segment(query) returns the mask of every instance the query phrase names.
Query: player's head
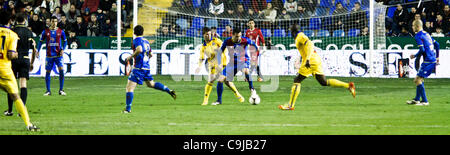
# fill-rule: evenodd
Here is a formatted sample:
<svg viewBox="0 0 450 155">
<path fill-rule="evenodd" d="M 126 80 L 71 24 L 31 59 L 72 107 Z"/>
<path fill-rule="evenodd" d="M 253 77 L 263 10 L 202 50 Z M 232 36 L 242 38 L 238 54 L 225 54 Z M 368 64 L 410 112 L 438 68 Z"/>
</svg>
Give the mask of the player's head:
<svg viewBox="0 0 450 155">
<path fill-rule="evenodd" d="M 52 16 L 50 20 L 51 24 L 50 25 L 52 29 L 53 29 L 57 28 L 58 20 L 56 16 Z"/>
<path fill-rule="evenodd" d="M 212 37 L 211 29 L 207 27 L 204 27 L 202 33 L 203 37 L 205 41 L 210 41 Z"/>
<path fill-rule="evenodd" d="M 255 28 L 255 21 L 252 19 L 251 18 L 248 22 L 249 29 L 250 27 L 251 29 Z"/>
<path fill-rule="evenodd" d="M 19 14 L 16 18 L 16 22 L 19 24 L 25 24 L 25 20 L 24 16 L 20 15 Z"/>
<path fill-rule="evenodd" d="M 421 20 L 414 20 L 412 24 L 412 28 L 415 33 L 416 33 L 422 30 L 423 28 L 423 24 Z"/>
<path fill-rule="evenodd" d="M 11 14 L 7 11 L 4 10 L 6 9 L 2 9 L 1 11 L 0 9 L 0 25 L 9 26 L 11 17 Z"/>
<path fill-rule="evenodd" d="M 237 42 L 241 39 L 242 35 L 242 33 L 240 29 L 239 28 L 235 28 L 234 30 L 233 28 L 232 37 L 232 41 L 236 43 Z"/>
<path fill-rule="evenodd" d="M 298 33 L 299 33 L 299 28 L 297 24 L 295 24 L 291 26 L 290 31 L 291 29 L 291 34 L 294 39 L 296 38 Z"/>
<path fill-rule="evenodd" d="M 137 36 L 142 36 L 144 32 L 144 28 L 140 25 L 136 25 L 134 28 L 134 34 Z"/>
</svg>

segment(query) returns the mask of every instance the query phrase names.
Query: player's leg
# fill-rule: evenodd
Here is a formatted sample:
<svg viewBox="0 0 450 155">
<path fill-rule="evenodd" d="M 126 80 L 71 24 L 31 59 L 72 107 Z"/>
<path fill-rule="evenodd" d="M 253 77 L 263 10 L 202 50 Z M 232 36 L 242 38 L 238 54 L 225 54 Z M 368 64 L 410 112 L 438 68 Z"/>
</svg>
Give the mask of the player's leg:
<svg viewBox="0 0 450 155">
<path fill-rule="evenodd" d="M 36 131 L 40 129 L 38 128 L 31 123 L 26 106 L 23 103 L 18 93 L 17 84 L 15 79 L 13 75 L 13 79 L 9 80 L 4 80 L 0 81 L 0 87 L 7 92 L 14 104 L 22 119 L 23 119 L 28 130 L 32 131 Z"/>
<path fill-rule="evenodd" d="M 251 78 L 251 75 L 249 73 L 249 69 L 246 67 L 245 67 L 241 70 L 244 74 L 246 79 L 248 80 L 249 88 L 251 92 L 251 96 L 258 96 L 255 89 L 254 90 L 253 82 Z"/>
<path fill-rule="evenodd" d="M 232 91 L 236 98 L 238 98 L 239 102 L 243 103 L 245 100 L 245 98 L 241 95 L 232 81 L 229 81 L 225 80 L 224 82 L 227 87 L 229 87 Z"/>
<path fill-rule="evenodd" d="M 339 88 L 344 88 L 348 89 L 351 93 L 354 98 L 356 94 L 355 86 L 353 82 L 348 83 L 340 81 L 341 80 L 333 79 L 329 79 L 327 80 L 325 75 L 316 74 L 315 77 L 318 82 L 323 86 L 329 86 Z"/>
<path fill-rule="evenodd" d="M 429 105 L 425 90 L 424 83 L 424 78 L 428 77 L 432 72 L 436 65 L 435 63 L 422 63 L 417 74 L 416 79 L 415 77 L 414 82 L 416 85 L 416 97 L 412 100 L 411 101 L 407 101 L 407 104 L 424 105 Z M 420 98 L 422 98 L 421 102 L 420 99 Z"/>
<path fill-rule="evenodd" d="M 257 81 L 261 82 L 263 81 L 263 77 L 260 69 L 260 53 L 258 50 L 257 54 L 256 65 L 256 69 L 258 77 Z"/>
<path fill-rule="evenodd" d="M 174 91 L 170 89 L 166 86 L 159 82 L 155 82 L 154 83 L 153 78 L 150 74 L 150 71 L 148 70 L 146 70 L 144 74 L 144 76 L 143 78 L 145 82 L 148 87 L 153 88 L 158 90 L 163 91 L 167 93 L 173 97 L 175 100 L 176 98 L 176 96 L 175 91 Z"/>
<path fill-rule="evenodd" d="M 27 81 L 29 80 L 30 64 L 30 60 L 28 59 L 23 59 L 23 61 L 21 63 L 18 74 L 19 80 L 20 92 L 20 96 L 24 104 L 25 105 L 26 105 L 27 99 L 27 93 L 28 95 L 27 86 Z"/>
<path fill-rule="evenodd" d="M 50 78 L 51 71 L 54 65 L 54 58 L 46 58 L 45 70 L 46 70 L 45 80 L 46 86 L 47 91 L 46 92 L 44 95 L 44 96 L 48 96 L 51 95 L 50 82 L 51 84 L 51 76 Z"/>
<path fill-rule="evenodd" d="M 205 90 L 204 99 L 202 105 L 207 105 L 208 103 L 209 97 L 212 90 L 213 84 L 214 82 L 217 78 L 216 70 L 215 67 L 208 67 L 210 71 L 210 73 L 208 77 L 208 82 L 205 86 Z"/>
<path fill-rule="evenodd" d="M 308 77 L 301 74 L 296 74 L 298 75 L 294 78 L 294 82 L 292 86 L 291 87 L 291 91 L 289 103 L 284 105 L 279 105 L 279 109 L 284 110 L 294 110 L 295 106 L 295 103 L 299 94 L 301 90 L 301 82 Z"/>
<path fill-rule="evenodd" d="M 63 57 L 58 57 L 55 62 L 58 68 L 59 78 L 60 87 L 59 91 L 59 95 L 66 96 L 66 94 L 63 89 L 64 87 L 64 81 L 65 77 L 64 76 L 63 61 Z"/>
<path fill-rule="evenodd" d="M 125 113 L 130 113 L 131 111 L 132 102 L 134 97 L 134 91 L 137 85 L 137 83 L 133 81 L 129 80 L 128 80 L 126 88 L 126 107 L 124 111 L 122 112 Z"/>
<path fill-rule="evenodd" d="M 223 84 L 226 79 L 226 72 L 224 69 L 225 74 L 221 75 L 218 80 L 217 87 L 216 85 L 217 94 L 217 98 L 216 102 L 212 103 L 212 105 L 215 105 L 222 104 L 222 100 L 223 88 Z"/>
<path fill-rule="evenodd" d="M 10 94 L 7 95 L 8 109 L 4 111 L 4 115 L 7 116 L 13 116 L 12 108 L 13 106 L 13 101 L 10 95 Z M 11 61 L 12 69 L 14 76 L 17 76 L 18 74 L 18 69 L 17 69 L 18 67 L 17 60 L 13 60 Z"/>
</svg>

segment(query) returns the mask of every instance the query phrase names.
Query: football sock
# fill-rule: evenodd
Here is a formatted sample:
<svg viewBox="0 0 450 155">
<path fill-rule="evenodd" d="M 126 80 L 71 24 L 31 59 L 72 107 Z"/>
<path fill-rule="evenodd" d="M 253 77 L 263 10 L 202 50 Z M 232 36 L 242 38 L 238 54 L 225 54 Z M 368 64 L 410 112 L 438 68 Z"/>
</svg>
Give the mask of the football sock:
<svg viewBox="0 0 450 155">
<path fill-rule="evenodd" d="M 50 74 L 49 72 L 46 72 L 45 79 L 46 84 L 47 92 L 50 92 L 50 83 L 51 79 Z"/>
<path fill-rule="evenodd" d="M 301 83 L 294 83 L 291 89 L 291 92 L 289 104 L 290 107 L 294 108 L 296 100 L 300 92 L 301 88 Z"/>
<path fill-rule="evenodd" d="M 21 99 L 16 99 L 18 100 L 14 101 L 15 106 L 20 115 L 24 121 L 26 126 L 28 126 L 32 125 L 30 121 L 27 109 L 23 103 Z"/>
<path fill-rule="evenodd" d="M 167 92 L 168 93 L 170 93 L 170 89 L 162 84 L 163 83 L 156 82 L 154 86 L 155 89 Z"/>
<path fill-rule="evenodd" d="M 416 101 L 420 101 L 420 99 L 422 96 L 421 92 L 422 93 L 421 89 L 422 87 L 422 83 L 421 85 L 417 85 L 416 88 L 416 97 L 413 99 Z"/>
<path fill-rule="evenodd" d="M 21 88 L 20 91 L 20 96 L 24 105 L 26 105 L 27 95 L 27 88 Z"/>
<path fill-rule="evenodd" d="M 245 78 L 246 78 L 249 84 L 249 88 L 250 90 L 254 89 L 252 80 L 250 74 L 245 74 Z"/>
<path fill-rule="evenodd" d="M 423 83 L 419 86 L 421 86 L 421 92 L 422 102 L 428 102 L 426 95 L 425 88 L 424 87 L 424 83 Z"/>
<path fill-rule="evenodd" d="M 214 83 L 207 83 L 205 87 L 205 94 L 203 103 L 207 103 L 209 98 L 209 96 L 212 90 L 213 84 Z"/>
<path fill-rule="evenodd" d="M 232 91 L 236 97 L 240 97 L 240 94 L 234 84 L 235 83 L 229 82 L 225 82 L 225 83 Z"/>
<path fill-rule="evenodd" d="M 334 87 L 345 88 L 349 88 L 349 84 L 335 79 L 328 79 L 327 82 L 328 86 Z"/>
<path fill-rule="evenodd" d="M 59 73 L 60 88 L 60 90 L 63 90 L 64 82 L 64 70 L 60 70 Z"/>
<path fill-rule="evenodd" d="M 260 70 L 260 66 L 258 65 L 256 69 L 257 71 L 258 77 L 262 78 L 262 75 Z"/>
<path fill-rule="evenodd" d="M 129 111 L 131 110 L 132 102 L 134 96 L 133 92 L 127 92 L 126 95 L 126 110 Z"/>
<path fill-rule="evenodd" d="M 221 104 L 222 100 L 223 86 L 223 82 L 218 82 L 217 86 L 216 90 L 217 88 L 217 98 L 218 96 L 217 102 L 220 102 Z"/>
<path fill-rule="evenodd" d="M 10 94 L 7 94 L 8 102 L 8 112 L 12 112 L 12 108 L 13 104 L 12 97 L 11 99 Z"/>
</svg>

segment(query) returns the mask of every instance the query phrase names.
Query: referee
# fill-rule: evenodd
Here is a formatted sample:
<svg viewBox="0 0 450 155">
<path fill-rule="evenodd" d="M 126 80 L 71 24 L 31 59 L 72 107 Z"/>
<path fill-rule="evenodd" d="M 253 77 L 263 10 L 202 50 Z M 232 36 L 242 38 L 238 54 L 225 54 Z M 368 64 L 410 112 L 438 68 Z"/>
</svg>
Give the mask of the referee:
<svg viewBox="0 0 450 155">
<path fill-rule="evenodd" d="M 34 39 L 33 41 L 32 36 L 32 32 L 25 26 L 26 20 L 23 15 L 19 15 L 16 19 L 17 23 L 13 29 L 14 33 L 15 31 L 19 37 L 19 42 L 18 40 L 17 45 L 18 59 L 12 60 L 12 69 L 14 74 L 16 78 L 19 78 L 20 96 L 24 104 L 26 104 L 27 96 L 27 80 L 29 80 L 29 75 L 30 67 L 33 68 L 30 64 L 29 49 L 33 50 L 31 65 L 34 61 L 34 59 L 36 52 Z M 13 116 L 12 109 L 13 101 L 8 94 L 8 109 L 4 113 L 5 116 Z"/>
</svg>

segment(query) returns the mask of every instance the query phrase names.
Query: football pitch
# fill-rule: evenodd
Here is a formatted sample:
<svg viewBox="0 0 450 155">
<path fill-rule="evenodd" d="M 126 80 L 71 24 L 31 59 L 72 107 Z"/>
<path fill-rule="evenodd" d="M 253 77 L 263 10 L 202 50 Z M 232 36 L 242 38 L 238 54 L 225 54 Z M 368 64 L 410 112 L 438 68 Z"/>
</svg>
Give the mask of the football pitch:
<svg viewBox="0 0 450 155">
<path fill-rule="evenodd" d="M 51 79 L 52 96 L 44 97 L 45 83 L 43 78 L 31 78 L 28 84 L 28 97 L 27 106 L 32 122 L 41 128 L 40 132 L 28 132 L 21 118 L 17 117 L 17 112 L 14 107 L 14 116 L 0 116 L 0 135 L 157 135 L 392 135 L 450 135 L 450 79 L 425 79 L 425 86 L 430 106 L 406 105 L 405 101 L 411 99 L 415 96 L 416 88 L 412 79 L 358 78 L 335 78 L 347 82 L 351 81 L 355 82 L 357 95 L 355 100 L 347 89 L 323 87 L 313 78 L 308 78 L 302 83 L 301 92 L 297 100 L 295 111 L 280 111 L 277 106 L 288 102 L 294 76 L 281 76 L 278 88 L 275 92 L 260 92 L 260 86 L 269 84 L 269 81 L 253 82 L 261 99 L 260 105 L 252 105 L 247 101 L 250 93 L 247 82 L 239 81 L 235 82 L 238 89 L 245 98 L 247 102 L 239 103 L 228 87 L 224 88 L 223 105 L 214 106 L 210 105 L 217 97 L 215 84 L 207 106 L 201 106 L 206 81 L 174 81 L 171 76 L 164 76 L 156 75 L 154 80 L 162 83 L 177 92 L 177 100 L 173 100 L 168 94 L 142 85 L 137 87 L 134 94 L 132 113 L 128 114 L 121 113 L 125 106 L 125 95 L 126 77 L 65 77 L 65 89 L 67 96 L 58 96 L 59 82 L 57 76 Z M 6 93 L 2 92 L 0 96 L 1 101 L 0 108 L 2 112 L 7 109 L 7 103 Z"/>
</svg>

